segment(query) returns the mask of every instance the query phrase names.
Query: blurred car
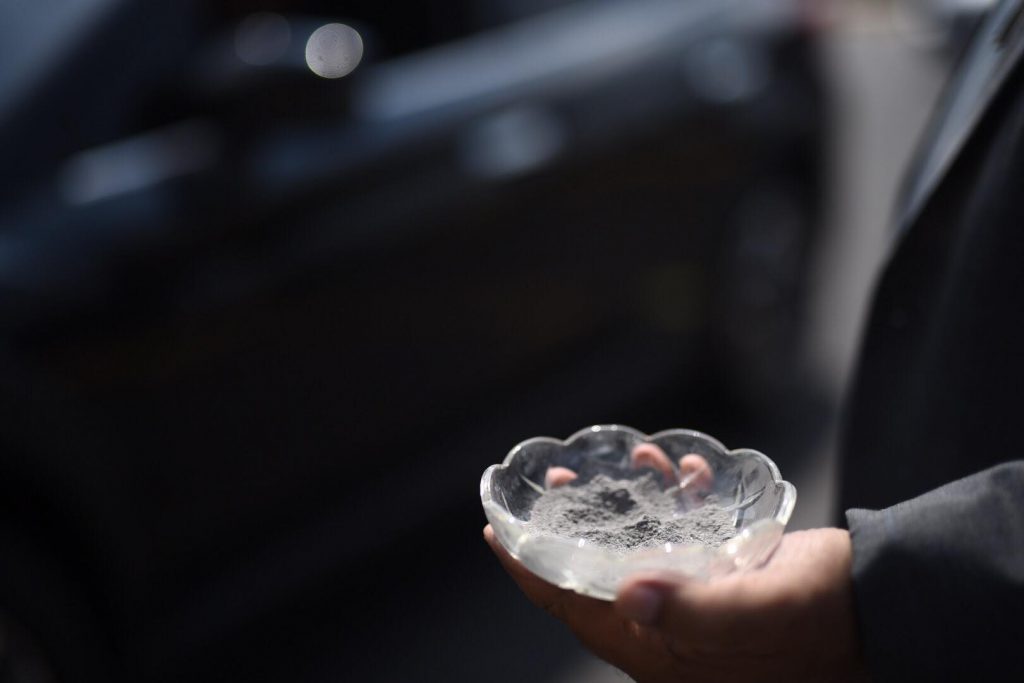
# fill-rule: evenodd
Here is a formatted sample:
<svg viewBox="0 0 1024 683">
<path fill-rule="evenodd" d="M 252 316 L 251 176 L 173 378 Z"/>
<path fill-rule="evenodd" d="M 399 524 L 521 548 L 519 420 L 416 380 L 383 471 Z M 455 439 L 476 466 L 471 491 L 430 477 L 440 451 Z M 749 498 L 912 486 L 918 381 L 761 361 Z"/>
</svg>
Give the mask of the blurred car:
<svg viewBox="0 0 1024 683">
<path fill-rule="evenodd" d="M 510 445 L 533 433 L 564 435 L 592 421 L 683 420 L 679 392 L 693 396 L 687 416 L 722 388 L 767 410 L 796 376 L 808 268 L 821 229 L 827 100 L 815 52 L 815 25 L 804 3 L 749 0 L 518 2 L 507 0 L 394 4 L 135 2 L 16 3 L 0 10 L 0 58 L 18 67 L 0 72 L 0 143 L 7 152 L 0 189 L 0 363 L 7 378 L 3 406 L 0 616 L 14 643 L 3 656 L 60 680 L 317 680 L 331 671 L 363 680 L 402 680 L 402 659 L 363 661 L 387 621 L 360 620 L 363 634 L 337 642 L 351 612 L 369 613 L 371 596 L 403 584 L 403 605 L 436 590 L 434 575 L 407 576 L 426 553 L 458 568 L 462 525 L 476 510 L 473 480 Z M 444 668 L 415 680 L 445 680 Z"/>
</svg>

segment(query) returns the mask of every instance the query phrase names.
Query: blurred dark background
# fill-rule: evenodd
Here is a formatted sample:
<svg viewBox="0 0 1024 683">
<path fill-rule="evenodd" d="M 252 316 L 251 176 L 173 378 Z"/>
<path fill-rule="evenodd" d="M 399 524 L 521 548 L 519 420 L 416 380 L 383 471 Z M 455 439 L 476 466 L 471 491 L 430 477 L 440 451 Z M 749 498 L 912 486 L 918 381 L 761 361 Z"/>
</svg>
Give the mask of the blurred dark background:
<svg viewBox="0 0 1024 683">
<path fill-rule="evenodd" d="M 831 433 L 871 275 L 883 251 L 887 204 L 931 101 L 985 2 L 855 3 L 841 8 L 812 0 L 464 0 L 452 2 L 9 0 L 0 9 L 0 558 L 0 681 L 576 681 L 616 675 L 586 659 L 567 633 L 520 597 L 480 541 L 479 475 L 520 440 L 539 434 L 566 437 L 584 425 L 617 421 L 649 432 L 687 426 L 768 453 L 802 492 L 795 526 L 829 523 Z"/>
</svg>

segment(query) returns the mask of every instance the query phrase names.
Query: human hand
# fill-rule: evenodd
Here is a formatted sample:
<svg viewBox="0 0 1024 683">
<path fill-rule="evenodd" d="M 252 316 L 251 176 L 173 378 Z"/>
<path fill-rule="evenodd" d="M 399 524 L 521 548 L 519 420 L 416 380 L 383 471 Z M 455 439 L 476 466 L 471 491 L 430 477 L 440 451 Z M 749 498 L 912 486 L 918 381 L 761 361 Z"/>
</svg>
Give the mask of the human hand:
<svg viewBox="0 0 1024 683">
<path fill-rule="evenodd" d="M 566 623 L 588 649 L 630 674 L 638 683 L 658 683 L 671 681 L 854 680 L 863 676 L 852 603 L 850 578 L 851 548 L 848 532 L 837 529 L 823 529 L 786 534 L 769 564 L 757 571 L 733 574 L 706 583 L 667 573 L 639 574 L 624 582 L 614 603 L 589 598 L 555 587 L 532 574 L 500 545 L 489 525 L 483 534 L 507 571 L 533 602 Z M 713 481 L 710 468 L 701 456 L 689 453 L 680 460 L 678 480 L 667 455 L 654 444 L 641 444 L 630 454 L 634 466 L 658 470 L 667 481 L 696 496 L 709 489 Z M 560 467 L 549 470 L 545 483 L 548 488 L 566 485 L 577 477 L 573 471 Z"/>
<path fill-rule="evenodd" d="M 483 535 L 502 564 L 532 602 L 567 624 L 584 646 L 633 677 L 638 683 L 760 681 L 850 681 L 864 678 L 854 615 L 850 579 L 851 550 L 848 532 L 838 529 L 820 529 L 786 534 L 770 562 L 759 570 L 732 574 L 706 582 L 664 573 L 641 574 L 624 581 L 613 604 L 555 587 L 532 574 L 500 545 L 488 524 Z"/>
</svg>

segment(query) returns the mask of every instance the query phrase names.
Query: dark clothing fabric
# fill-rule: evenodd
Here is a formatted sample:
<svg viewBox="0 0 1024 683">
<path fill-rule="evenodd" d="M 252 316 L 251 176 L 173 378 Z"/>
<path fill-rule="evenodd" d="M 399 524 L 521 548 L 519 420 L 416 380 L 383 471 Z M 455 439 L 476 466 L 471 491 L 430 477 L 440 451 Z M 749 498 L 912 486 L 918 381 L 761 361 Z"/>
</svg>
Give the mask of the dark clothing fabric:
<svg viewBox="0 0 1024 683">
<path fill-rule="evenodd" d="M 1000 462 L 1019 457 L 1024 420 L 1024 71 L 1015 69 L 961 153 L 914 220 L 905 228 L 877 287 L 845 430 L 842 507 L 885 507 Z"/>
<path fill-rule="evenodd" d="M 1019 656 L 1024 610 L 1024 532 L 1024 461 L 997 467 L 941 487 L 922 496 L 877 512 L 855 509 L 847 513 L 854 549 L 854 568 L 862 639 L 869 669 L 874 681 L 1024 681 L 1024 660 Z"/>
<path fill-rule="evenodd" d="M 841 496 L 842 507 L 887 508 L 877 513 L 855 508 L 847 514 L 854 551 L 853 583 L 866 659 L 873 678 L 880 681 L 1024 680 L 1024 666 L 1016 650 L 1024 637 L 1024 461 L 992 467 L 1024 456 L 1021 443 L 1024 432 L 1024 73 L 1020 58 L 1024 21 L 1019 0 L 1000 4 L 994 20 L 979 34 L 981 63 L 1002 64 L 1000 81 L 985 100 L 957 151 L 930 181 L 911 178 L 912 198 L 896 244 L 877 287 L 844 433 Z M 975 103 L 950 93 L 954 119 Z M 931 145 L 950 139 L 939 126 Z M 926 147 L 922 158 L 942 158 Z"/>
</svg>

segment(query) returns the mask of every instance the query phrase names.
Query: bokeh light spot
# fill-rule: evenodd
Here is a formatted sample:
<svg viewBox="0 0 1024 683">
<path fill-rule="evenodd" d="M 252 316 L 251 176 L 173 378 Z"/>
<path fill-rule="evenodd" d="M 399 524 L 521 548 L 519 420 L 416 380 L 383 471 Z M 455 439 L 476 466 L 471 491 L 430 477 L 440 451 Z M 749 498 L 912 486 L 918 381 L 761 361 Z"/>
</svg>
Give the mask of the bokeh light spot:
<svg viewBox="0 0 1024 683">
<path fill-rule="evenodd" d="M 268 12 L 258 12 L 245 17 L 239 24 L 235 34 L 235 49 L 238 56 L 243 62 L 256 66 L 263 66 L 273 63 L 282 57 L 288 49 L 291 39 L 291 31 L 289 21 L 279 14 Z"/>
<path fill-rule="evenodd" d="M 321 77 L 332 79 L 340 78 L 349 74 L 358 66 L 363 54 L 363 42 L 359 33 L 351 27 L 341 23 L 331 23 L 317 28 L 310 36 L 306 44 L 305 55 L 307 64 L 311 71 Z"/>
</svg>

